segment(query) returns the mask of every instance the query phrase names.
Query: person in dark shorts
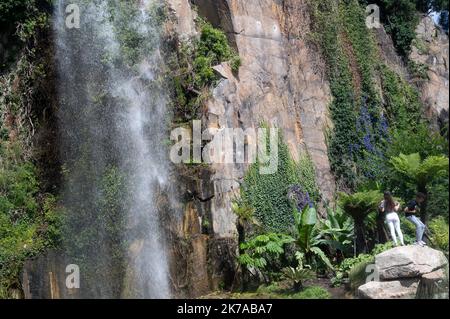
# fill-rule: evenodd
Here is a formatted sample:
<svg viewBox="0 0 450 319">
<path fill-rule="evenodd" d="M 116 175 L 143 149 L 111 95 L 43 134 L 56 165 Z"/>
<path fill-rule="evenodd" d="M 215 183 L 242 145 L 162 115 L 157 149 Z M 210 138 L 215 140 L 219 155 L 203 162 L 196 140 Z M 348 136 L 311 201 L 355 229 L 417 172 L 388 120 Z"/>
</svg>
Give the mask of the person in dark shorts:
<svg viewBox="0 0 450 319">
<path fill-rule="evenodd" d="M 424 201 L 426 197 L 424 194 L 419 192 L 416 196 L 415 200 L 411 200 L 407 205 L 404 211 L 405 213 L 405 217 L 416 226 L 416 245 L 423 246 L 427 244 L 422 240 L 424 235 L 426 227 L 424 223 L 420 219 L 417 215 L 420 211 L 420 206 Z"/>
</svg>

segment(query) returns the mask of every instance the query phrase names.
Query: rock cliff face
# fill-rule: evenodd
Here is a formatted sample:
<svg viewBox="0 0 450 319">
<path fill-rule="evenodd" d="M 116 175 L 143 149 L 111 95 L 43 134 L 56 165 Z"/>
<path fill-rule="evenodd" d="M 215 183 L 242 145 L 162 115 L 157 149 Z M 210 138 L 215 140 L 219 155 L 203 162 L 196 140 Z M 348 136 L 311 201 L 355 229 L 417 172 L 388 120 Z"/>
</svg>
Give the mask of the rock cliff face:
<svg viewBox="0 0 450 319">
<path fill-rule="evenodd" d="M 417 38 L 415 45 L 413 45 L 410 58 L 417 63 L 424 65 L 427 69 L 426 73 L 427 79 L 419 82 L 418 85 L 421 91 L 421 95 L 427 115 L 434 120 L 435 124 L 442 127 L 448 122 L 449 98 L 449 47 L 448 36 L 440 29 L 435 25 L 431 17 L 423 17 L 416 30 Z"/>
<path fill-rule="evenodd" d="M 165 0 L 170 10 L 169 32 L 175 32 L 180 42 L 198 36 L 194 19 L 199 15 L 226 32 L 230 43 L 239 54 L 243 64 L 236 74 L 227 63 L 215 67 L 215 71 L 221 76 L 221 81 L 213 90 L 206 104 L 202 122 L 203 128 L 257 128 L 262 123 L 267 123 L 280 129 L 294 159 L 298 159 L 301 153 L 308 152 L 316 169 L 316 179 L 324 200 L 332 200 L 336 189 L 327 153 L 326 128 L 332 126 L 328 117 L 328 107 L 331 101 L 331 95 L 319 49 L 310 43 L 310 19 L 305 0 Z M 188 172 L 179 171 L 173 182 L 184 199 L 177 210 L 182 212 L 181 216 L 166 212 L 167 218 L 164 222 L 171 244 L 167 248 L 171 257 L 170 282 L 175 297 L 195 297 L 204 295 L 220 287 L 231 288 L 239 285 L 236 257 L 238 252 L 237 241 L 236 217 L 231 208 L 232 201 L 238 192 L 248 166 L 241 164 L 215 164 L 207 167 L 199 166 Z M 415 47 L 411 55 L 413 60 L 427 65 L 430 80 L 419 83 L 430 117 L 448 119 L 448 39 L 436 29 L 429 18 L 424 18 L 417 30 L 419 37 L 426 45 L 427 50 L 423 51 Z M 65 264 L 58 254 L 51 253 L 26 264 L 22 278 L 23 289 L 26 298 L 72 298 L 77 296 L 65 290 Z M 379 49 L 384 61 L 399 74 L 408 79 L 407 68 L 395 52 L 392 42 L 382 28 L 376 31 Z M 388 281 L 382 289 L 388 295 L 391 288 L 396 292 L 400 286 L 407 286 L 409 290 L 399 297 L 412 296 L 416 291 L 420 281 L 416 278 L 409 278 L 407 282 Z M 378 283 L 372 283 L 370 289 L 379 290 Z"/>
<path fill-rule="evenodd" d="M 206 128 L 258 128 L 262 122 L 280 129 L 294 159 L 298 159 L 300 152 L 309 152 L 315 165 L 317 181 L 324 199 L 331 200 L 334 192 L 334 181 L 330 170 L 325 139 L 325 130 L 328 124 L 327 109 L 330 99 L 328 83 L 324 78 L 323 66 L 318 50 L 308 44 L 309 18 L 305 2 L 296 0 L 279 1 L 265 0 L 246 1 L 226 0 L 215 1 L 209 0 L 195 0 L 198 10 L 198 14 L 226 32 L 230 41 L 238 52 L 243 64 L 236 76 L 226 63 L 215 68 L 222 78 L 208 102 L 202 125 Z M 212 166 L 208 194 L 199 197 L 208 199 L 210 212 L 212 239 L 232 243 L 233 248 L 225 248 L 235 252 L 237 239 L 236 218 L 231 209 L 231 202 L 238 191 L 247 167 L 241 164 L 216 164 Z M 168 0 L 175 29 L 182 41 L 196 35 L 194 20 L 196 13 L 188 0 Z M 204 183 L 202 189 L 192 190 L 198 194 L 205 193 Z M 187 214 L 197 214 L 187 210 Z M 210 288 L 216 288 L 217 282 Z M 204 283 L 198 283 L 204 287 Z"/>
</svg>

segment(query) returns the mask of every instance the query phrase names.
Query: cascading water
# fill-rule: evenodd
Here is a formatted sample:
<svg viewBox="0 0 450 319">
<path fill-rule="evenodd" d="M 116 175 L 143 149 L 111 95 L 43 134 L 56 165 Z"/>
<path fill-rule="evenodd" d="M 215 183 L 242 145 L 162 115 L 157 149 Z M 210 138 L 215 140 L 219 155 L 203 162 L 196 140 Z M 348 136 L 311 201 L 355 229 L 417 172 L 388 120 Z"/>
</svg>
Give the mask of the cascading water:
<svg viewBox="0 0 450 319">
<path fill-rule="evenodd" d="M 63 201 L 66 211 L 64 245 L 67 263 L 79 264 L 81 274 L 80 297 L 95 298 L 164 298 L 169 297 L 167 259 L 159 213 L 157 208 L 158 196 L 167 191 L 168 167 L 167 151 L 164 146 L 167 119 L 166 100 L 161 78 L 160 31 L 157 0 L 126 1 L 122 0 L 59 0 L 55 12 L 54 28 L 56 39 L 56 53 L 58 76 L 59 118 L 65 183 Z M 66 24 L 66 7 L 72 3 L 80 8 L 80 28 L 68 28 Z"/>
</svg>

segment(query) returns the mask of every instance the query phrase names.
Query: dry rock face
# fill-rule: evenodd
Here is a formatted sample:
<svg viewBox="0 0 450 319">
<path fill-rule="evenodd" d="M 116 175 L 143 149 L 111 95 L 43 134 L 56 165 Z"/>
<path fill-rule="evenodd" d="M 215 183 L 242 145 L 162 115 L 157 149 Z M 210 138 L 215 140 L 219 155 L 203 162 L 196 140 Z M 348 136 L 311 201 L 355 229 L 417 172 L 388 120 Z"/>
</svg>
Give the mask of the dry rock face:
<svg viewBox="0 0 450 319">
<path fill-rule="evenodd" d="M 325 198 L 330 199 L 334 191 L 334 184 L 327 155 L 324 130 L 328 124 L 327 109 L 330 99 L 328 84 L 324 79 L 318 52 L 309 47 L 305 38 L 309 28 L 308 16 L 303 1 L 284 1 L 283 5 L 271 0 L 247 1 L 224 0 L 216 1 L 197 0 L 199 12 L 215 25 L 224 29 L 235 44 L 242 61 L 238 76 L 234 76 L 226 65 L 216 67 L 216 71 L 224 78 L 213 92 L 213 96 L 208 103 L 208 110 L 205 118 L 207 127 L 222 128 L 247 128 L 258 127 L 262 121 L 281 129 L 294 158 L 298 158 L 300 152 L 306 150 L 310 153 L 317 169 L 317 180 Z M 217 213 L 213 221 L 215 233 L 219 236 L 227 237 L 236 235 L 235 220 L 229 204 L 229 193 L 234 193 L 238 189 L 246 169 L 243 165 L 230 164 L 213 167 L 217 203 L 213 205 Z M 169 0 L 174 8 L 185 8 L 172 11 L 179 23 L 175 29 L 184 34 L 193 34 L 191 26 L 184 30 L 181 25 L 192 25 L 185 20 L 192 15 L 188 0 Z M 214 221 L 220 219 L 220 224 Z"/>
<path fill-rule="evenodd" d="M 421 91 L 422 99 L 425 105 L 425 110 L 430 118 L 435 120 L 436 125 L 443 121 L 448 121 L 449 99 L 449 41 L 448 36 L 435 25 L 431 17 L 423 17 L 416 30 L 417 38 L 416 44 L 412 46 L 412 50 L 410 58 L 417 63 L 420 63 L 428 67 L 427 75 L 428 79 L 418 83 Z"/>
<path fill-rule="evenodd" d="M 358 297 L 368 299 L 410 299 L 422 296 L 426 294 L 428 298 L 433 298 L 437 295 L 442 295 L 443 286 L 448 288 L 448 274 L 447 276 L 448 261 L 443 253 L 428 247 L 412 246 L 397 247 L 382 253 L 375 257 L 375 264 L 381 281 L 372 281 L 363 285 L 358 288 Z"/>
<path fill-rule="evenodd" d="M 287 0 L 282 2 L 270 0 L 244 1 L 238 0 L 194 0 L 199 15 L 226 32 L 230 42 L 239 54 L 242 63 L 238 74 L 233 74 L 229 65 L 225 63 L 214 68 L 222 79 L 212 93 L 212 97 L 207 102 L 207 109 L 202 120 L 204 128 L 242 128 L 244 131 L 249 128 L 259 128 L 262 122 L 280 129 L 294 159 L 298 159 L 301 152 L 309 152 L 316 169 L 317 181 L 324 198 L 330 200 L 335 192 L 334 180 L 330 168 L 325 137 L 325 129 L 329 125 L 327 110 L 331 97 L 327 81 L 324 78 L 323 64 L 318 50 L 308 46 L 309 20 L 305 1 Z M 219 263 L 225 268 L 230 267 L 223 256 L 236 255 L 237 240 L 236 217 L 231 208 L 231 202 L 238 192 L 248 166 L 244 164 L 215 164 L 210 167 L 211 194 L 208 204 L 212 236 L 217 244 L 211 244 L 208 257 L 213 265 L 218 264 L 211 254 L 220 254 Z M 179 33 L 180 39 L 196 36 L 193 19 L 195 14 L 189 0 L 168 0 L 174 23 L 172 29 Z M 213 279 L 211 289 L 217 289 L 217 280 Z M 192 193 L 200 193 L 194 189 Z"/>
</svg>

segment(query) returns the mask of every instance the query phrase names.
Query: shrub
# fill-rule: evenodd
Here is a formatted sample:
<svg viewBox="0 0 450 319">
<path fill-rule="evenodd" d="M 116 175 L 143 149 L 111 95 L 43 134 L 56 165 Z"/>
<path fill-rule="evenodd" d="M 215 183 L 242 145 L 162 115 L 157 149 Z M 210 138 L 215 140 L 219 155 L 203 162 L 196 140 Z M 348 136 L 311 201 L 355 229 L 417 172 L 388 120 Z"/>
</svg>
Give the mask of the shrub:
<svg viewBox="0 0 450 319">
<path fill-rule="evenodd" d="M 355 257 L 351 258 L 347 258 L 338 266 L 335 277 L 332 280 L 332 284 L 335 286 L 339 286 L 342 282 L 344 278 L 349 278 L 350 282 L 352 288 L 356 288 L 365 281 L 366 275 L 365 271 L 368 264 L 373 264 L 375 260 L 375 256 L 381 253 L 394 247 L 393 242 L 388 242 L 388 243 L 376 245 L 372 251 L 368 254 L 361 254 Z"/>
<path fill-rule="evenodd" d="M 61 215 L 56 205 L 56 199 L 50 195 L 41 193 L 37 177 L 36 168 L 32 163 L 15 158 L 7 151 L 0 160 L 0 288 L 7 296 L 10 290 L 20 287 L 19 276 L 25 259 L 37 255 L 46 248 L 53 247 L 60 242 L 60 229 Z M 4 144 L 0 140 L 0 145 Z"/>
<path fill-rule="evenodd" d="M 449 251 L 449 226 L 447 222 L 444 217 L 440 216 L 435 218 L 431 220 L 429 224 L 429 228 L 432 234 L 432 241 L 435 247 L 436 248 L 444 251 L 448 259 Z"/>
<path fill-rule="evenodd" d="M 382 13 L 382 19 L 385 25 L 385 29 L 391 36 L 395 46 L 399 54 L 405 57 L 407 57 L 410 51 L 412 42 L 415 38 L 415 29 L 419 22 L 419 18 L 416 9 L 416 0 L 381 0 L 376 2 L 380 5 L 380 10 Z"/>
<path fill-rule="evenodd" d="M 449 180 L 448 175 L 443 177 L 438 178 L 431 183 L 428 188 L 428 203 L 427 208 L 430 218 L 441 216 L 448 222 L 449 220 Z"/>
<path fill-rule="evenodd" d="M 448 143 L 446 139 L 438 133 L 431 131 L 429 127 L 426 123 L 422 123 L 414 127 L 409 127 L 406 124 L 391 133 L 391 139 L 387 149 L 386 156 L 389 157 L 399 156 L 401 154 L 408 154 L 419 153 L 421 158 L 424 159 L 429 156 L 448 155 Z"/>
<path fill-rule="evenodd" d="M 259 235 L 245 242 L 240 244 L 240 248 L 243 252 L 239 257 L 240 264 L 245 266 L 250 271 L 253 269 L 264 271 L 273 258 L 277 258 L 284 253 L 284 247 L 285 245 L 294 241 L 291 237 L 283 234 L 267 233 L 268 234 Z M 269 278 L 269 274 L 265 272 L 266 282 Z"/>
</svg>

